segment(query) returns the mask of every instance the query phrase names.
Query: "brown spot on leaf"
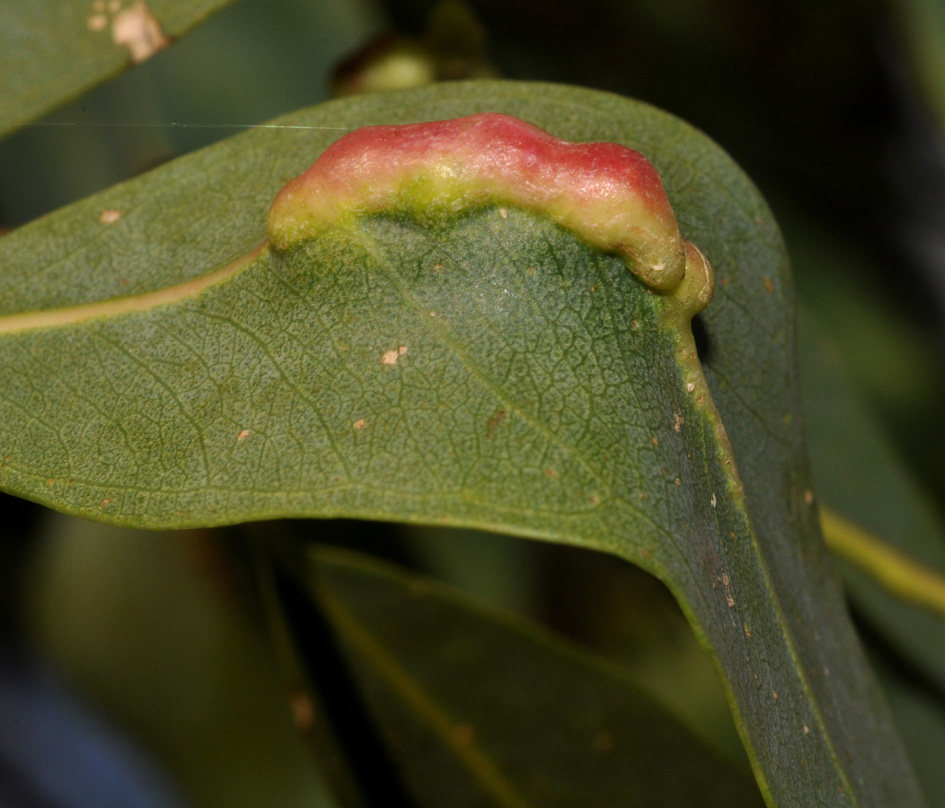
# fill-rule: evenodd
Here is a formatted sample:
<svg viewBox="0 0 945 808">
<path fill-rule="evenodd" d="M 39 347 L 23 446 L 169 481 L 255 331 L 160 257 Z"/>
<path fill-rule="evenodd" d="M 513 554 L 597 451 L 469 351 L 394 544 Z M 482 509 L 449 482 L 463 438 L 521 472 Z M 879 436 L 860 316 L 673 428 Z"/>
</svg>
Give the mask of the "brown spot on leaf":
<svg viewBox="0 0 945 808">
<path fill-rule="evenodd" d="M 236 440 L 239 444 L 244 441 L 248 438 L 250 434 L 250 430 L 244 429 L 238 433 Z"/>
<path fill-rule="evenodd" d="M 468 746 L 472 744 L 475 738 L 475 729 L 472 725 L 463 723 L 456 726 L 453 731 L 454 741 L 461 746 Z"/>
<path fill-rule="evenodd" d="M 497 408 L 489 418 L 486 424 L 486 437 L 492 437 L 495 431 L 504 419 L 506 416 L 506 411 L 501 408 Z"/>
<path fill-rule="evenodd" d="M 774 285 L 771 278 L 766 276 L 764 279 L 764 283 L 766 291 L 770 294 L 774 294 Z"/>
<path fill-rule="evenodd" d="M 315 715 L 314 706 L 310 697 L 304 691 L 296 690 L 289 695 L 290 708 L 296 728 L 301 732 L 307 734 L 311 732 L 315 725 Z"/>
<path fill-rule="evenodd" d="M 359 430 L 363 429 L 366 425 L 365 419 L 359 419 L 352 424 L 352 426 L 355 430 Z"/>
<path fill-rule="evenodd" d="M 121 212 L 116 209 L 104 209 L 99 216 L 99 221 L 103 224 L 109 225 L 118 221 L 121 217 Z"/>
</svg>

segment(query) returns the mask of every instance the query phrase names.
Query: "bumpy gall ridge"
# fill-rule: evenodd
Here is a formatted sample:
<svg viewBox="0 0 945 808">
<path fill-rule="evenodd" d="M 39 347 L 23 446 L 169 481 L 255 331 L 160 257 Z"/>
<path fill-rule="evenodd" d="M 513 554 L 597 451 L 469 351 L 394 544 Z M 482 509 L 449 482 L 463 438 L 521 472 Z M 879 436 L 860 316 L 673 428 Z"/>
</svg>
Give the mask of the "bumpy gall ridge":
<svg viewBox="0 0 945 808">
<path fill-rule="evenodd" d="M 510 115 L 486 113 L 446 121 L 359 129 L 334 142 L 305 173 L 290 182 L 276 197 L 269 214 L 269 239 L 274 248 L 282 251 L 331 227 L 352 227 L 359 215 L 390 211 L 413 212 L 422 215 L 455 213 L 486 204 L 514 205 L 549 216 L 595 247 L 623 255 L 630 269 L 656 292 L 682 294 L 691 313 L 704 308 L 712 294 L 712 271 L 700 252 L 682 238 L 658 173 L 647 159 L 632 149 L 614 143 L 570 143 Z"/>
</svg>

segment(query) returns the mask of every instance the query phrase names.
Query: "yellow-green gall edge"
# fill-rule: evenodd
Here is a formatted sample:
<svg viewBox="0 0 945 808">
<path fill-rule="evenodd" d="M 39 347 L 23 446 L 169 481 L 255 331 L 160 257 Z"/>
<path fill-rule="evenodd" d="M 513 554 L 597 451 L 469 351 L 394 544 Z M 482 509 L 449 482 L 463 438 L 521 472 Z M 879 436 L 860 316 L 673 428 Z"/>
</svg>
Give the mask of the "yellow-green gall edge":
<svg viewBox="0 0 945 808">
<path fill-rule="evenodd" d="M 654 292 L 673 297 L 688 318 L 702 310 L 711 298 L 714 285 L 712 269 L 699 249 L 683 239 L 657 171 L 645 157 L 628 147 L 611 143 L 572 143 L 553 136 L 535 126 L 507 114 L 485 113 L 451 120 L 395 126 L 377 126 L 356 130 L 333 143 L 306 172 L 284 187 L 273 202 L 268 221 L 270 246 L 279 252 L 317 236 L 327 228 L 352 228 L 359 216 L 387 211 L 412 213 L 423 216 L 456 214 L 471 208 L 492 204 L 515 206 L 551 217 L 594 247 L 623 256 L 629 269 Z"/>
</svg>

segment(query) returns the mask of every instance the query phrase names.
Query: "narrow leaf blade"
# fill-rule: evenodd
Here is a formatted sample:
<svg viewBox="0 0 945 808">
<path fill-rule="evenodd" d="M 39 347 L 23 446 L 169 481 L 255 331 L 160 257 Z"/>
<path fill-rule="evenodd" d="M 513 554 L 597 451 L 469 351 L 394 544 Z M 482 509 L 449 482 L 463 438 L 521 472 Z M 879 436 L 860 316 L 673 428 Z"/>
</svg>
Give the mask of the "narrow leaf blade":
<svg viewBox="0 0 945 808">
<path fill-rule="evenodd" d="M 157 0 L 122 3 L 116 10 L 113 3 L 84 0 L 1 0 L 0 17 L 5 23 L 0 29 L 0 70 L 4 91 L 0 99 L 0 136 L 37 118 L 131 65 L 145 60 L 232 0 Z"/>
<path fill-rule="evenodd" d="M 321 601 L 349 656 L 378 723 L 419 805 L 493 804 L 507 806 L 573 806 L 622 804 L 629 799 L 637 806 L 760 806 L 763 802 L 753 782 L 711 755 L 670 717 L 629 686 L 616 669 L 508 615 L 493 614 L 431 582 L 346 553 L 321 551 L 314 555 L 313 595 Z"/>
</svg>

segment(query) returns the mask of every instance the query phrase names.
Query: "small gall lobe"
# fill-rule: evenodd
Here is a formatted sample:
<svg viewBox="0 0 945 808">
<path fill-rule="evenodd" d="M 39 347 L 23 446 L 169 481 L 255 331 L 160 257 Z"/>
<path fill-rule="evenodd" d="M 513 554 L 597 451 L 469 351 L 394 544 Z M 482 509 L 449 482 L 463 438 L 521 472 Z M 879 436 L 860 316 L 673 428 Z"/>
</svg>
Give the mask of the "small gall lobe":
<svg viewBox="0 0 945 808">
<path fill-rule="evenodd" d="M 557 138 L 535 126 L 506 114 L 484 113 L 456 119 L 405 125 L 368 127 L 351 132 L 331 145 L 306 172 L 284 187 L 273 202 L 268 221 L 270 243 L 277 252 L 314 238 L 329 228 L 352 228 L 358 217 L 387 211 L 446 216 L 485 205 L 516 206 L 552 218 L 594 247 L 623 257 L 631 271 L 655 292 L 678 296 L 690 316 L 706 306 L 712 294 L 714 273 L 699 249 L 683 239 L 657 171 L 644 156 L 626 146 L 610 143 L 573 143 Z"/>
</svg>

